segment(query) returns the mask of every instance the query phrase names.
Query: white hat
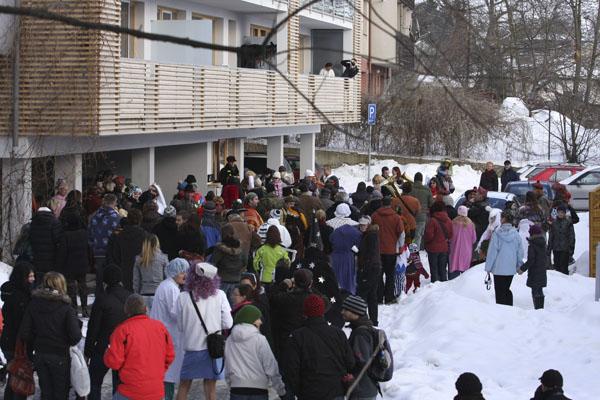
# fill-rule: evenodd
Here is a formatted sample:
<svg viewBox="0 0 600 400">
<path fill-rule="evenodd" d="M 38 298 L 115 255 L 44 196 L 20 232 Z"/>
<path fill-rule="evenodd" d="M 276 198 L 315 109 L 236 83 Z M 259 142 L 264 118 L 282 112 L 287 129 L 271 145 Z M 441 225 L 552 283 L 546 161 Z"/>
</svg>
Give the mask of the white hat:
<svg viewBox="0 0 600 400">
<path fill-rule="evenodd" d="M 351 215 L 351 211 L 349 205 L 345 203 L 340 203 L 336 208 L 334 215 L 339 218 L 346 218 L 350 216 Z"/>
<path fill-rule="evenodd" d="M 203 262 L 199 262 L 201 263 L 196 264 L 195 269 L 196 274 L 200 276 L 204 276 L 210 279 L 212 279 L 216 276 L 218 271 L 216 267 L 209 263 Z"/>
<path fill-rule="evenodd" d="M 310 169 L 307 169 L 305 172 L 305 177 L 313 177 L 315 176 L 314 172 Z"/>
<path fill-rule="evenodd" d="M 280 172 L 277 171 L 273 173 L 272 177 L 275 178 L 281 179 L 281 175 Z"/>
</svg>

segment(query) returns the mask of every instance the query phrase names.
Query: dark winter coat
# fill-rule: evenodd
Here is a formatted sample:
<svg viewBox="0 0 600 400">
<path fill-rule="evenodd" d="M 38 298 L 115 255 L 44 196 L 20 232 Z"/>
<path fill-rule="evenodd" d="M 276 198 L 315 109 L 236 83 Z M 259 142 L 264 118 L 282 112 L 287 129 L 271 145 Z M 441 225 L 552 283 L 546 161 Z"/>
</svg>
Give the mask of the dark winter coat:
<svg viewBox="0 0 600 400">
<path fill-rule="evenodd" d="M 33 256 L 33 262 L 36 272 L 46 272 L 59 270 L 64 263 L 65 249 L 65 238 L 62 225 L 51 211 L 38 211 L 33 217 L 30 225 L 29 234 L 29 240 L 31 245 Z"/>
<path fill-rule="evenodd" d="M 290 291 L 283 287 L 283 284 L 273 286 L 269 295 L 270 301 L 271 319 L 272 323 L 271 325 L 274 344 L 274 354 L 279 360 L 282 353 L 282 351 L 291 332 L 301 327 L 304 320 L 303 315 L 303 304 L 305 299 L 312 291 L 296 288 Z"/>
<path fill-rule="evenodd" d="M 379 226 L 373 223 L 362 235 L 361 242 L 359 248 L 357 267 L 360 273 L 378 273 L 381 268 L 381 258 L 379 250 Z"/>
<path fill-rule="evenodd" d="M 177 239 L 178 228 L 174 217 L 164 217 L 154 228 L 152 232 L 158 237 L 160 244 L 161 251 L 167 254 L 169 260 L 171 260 L 178 257 Z"/>
<path fill-rule="evenodd" d="M 341 329 L 328 325 L 324 318 L 316 317 L 305 320 L 302 327 L 294 331 L 289 338 L 287 350 L 284 357 L 283 368 L 286 378 L 294 393 L 299 400 L 330 400 L 344 395 L 344 388 L 341 380 L 343 376 L 353 369 L 355 363 L 354 356 L 344 333 Z"/>
<path fill-rule="evenodd" d="M 546 247 L 546 242 L 544 236 L 540 235 L 528 238 L 529 245 L 528 248 L 528 254 L 527 261 L 519 268 L 523 271 L 528 271 L 527 286 L 533 288 L 537 288 L 546 287 L 547 283 L 546 264 L 547 266 Z"/>
<path fill-rule="evenodd" d="M 477 238 L 478 241 L 485 231 L 488 225 L 489 219 L 489 211 L 485 210 L 488 205 L 487 201 L 483 200 L 484 201 L 475 202 L 469 206 L 468 217 L 471 219 L 475 226 Z"/>
<path fill-rule="evenodd" d="M 540 385 L 535 392 L 534 397 L 530 400 L 571 400 L 565 396 L 562 388 L 551 389 L 547 391 L 543 392 Z"/>
<path fill-rule="evenodd" d="M 82 337 L 79 320 L 68 296 L 59 294 L 55 291 L 47 289 L 42 289 L 32 292 L 32 299 L 25 312 L 19 333 L 19 337 L 28 343 L 33 343 L 33 350 L 39 354 L 52 354 L 69 357 L 69 347 L 76 345 Z"/>
<path fill-rule="evenodd" d="M 323 207 L 319 198 L 313 195 L 309 192 L 301 194 L 298 198 L 299 202 L 297 205 L 302 213 L 304 214 L 308 221 L 312 220 L 313 213 L 317 210 L 322 209 Z"/>
<path fill-rule="evenodd" d="M 519 181 L 519 174 L 511 168 L 509 169 L 504 169 L 501 176 L 501 191 L 504 191 L 506 187 L 509 182 L 518 181 Z"/>
<path fill-rule="evenodd" d="M 146 211 L 143 216 L 143 220 L 142 221 L 141 226 L 146 232 L 151 233 L 156 225 L 157 225 L 161 222 L 162 218 L 162 216 L 156 211 Z"/>
<path fill-rule="evenodd" d="M 84 351 L 85 356 L 90 357 L 93 355 L 103 355 L 109 343 L 110 336 L 116 327 L 118 325 L 126 319 L 124 308 L 125 301 L 132 293 L 119 284 L 107 288 L 105 293 L 100 296 L 94 303 L 92 309 L 89 321 Z"/>
<path fill-rule="evenodd" d="M 217 267 L 222 282 L 234 283 L 238 283 L 241 277 L 241 272 L 246 266 L 242 257 L 240 243 L 237 239 L 226 239 L 214 246 L 211 263 Z"/>
<path fill-rule="evenodd" d="M 240 175 L 238 167 L 235 165 L 231 165 L 227 164 L 219 171 L 218 178 L 219 181 L 224 187 L 227 183 L 228 178 L 232 176 L 237 177 Z"/>
<path fill-rule="evenodd" d="M 495 170 L 490 170 L 492 171 L 486 170 L 482 173 L 479 186 L 489 191 L 498 191 L 498 176 Z"/>
<path fill-rule="evenodd" d="M 177 246 L 178 252 L 182 250 L 193 253 L 203 255 L 206 253 L 206 241 L 204 236 L 200 230 L 196 230 L 191 226 L 184 224 L 179 231 L 177 235 Z"/>
<path fill-rule="evenodd" d="M 136 256 L 141 253 L 143 241 L 147 234 L 147 232 L 137 225 L 126 225 L 123 229 L 114 232 L 110 239 L 107 251 L 107 263 L 113 263 L 117 265 L 121 268 L 123 276 L 123 284 L 128 290 L 133 291 L 133 268 Z"/>
<path fill-rule="evenodd" d="M 367 190 L 361 190 L 354 193 L 350 196 L 352 200 L 353 205 L 354 205 L 359 208 L 360 208 L 369 200 L 369 196 L 368 192 L 365 191 Z"/>
<path fill-rule="evenodd" d="M 449 218 L 446 212 L 435 212 L 427 222 L 423 238 L 426 251 L 430 253 L 448 253 L 449 251 L 448 241 L 452 238 L 453 232 L 452 222 Z"/>
<path fill-rule="evenodd" d="M 94 256 L 105 256 L 106 254 L 109 240 L 114 230 L 118 228 L 120 220 L 120 216 L 114 209 L 105 207 L 100 207 L 92 217 L 88 228 L 90 244 L 94 253 Z"/>
<path fill-rule="evenodd" d="M 433 204 L 434 200 L 430 189 L 422 184 L 422 182 L 414 182 L 412 189 L 410 193 L 412 196 L 418 199 L 421 206 L 421 208 L 417 216 L 417 221 L 424 221 L 429 213 L 429 209 Z"/>
<path fill-rule="evenodd" d="M 66 279 L 74 279 L 77 277 L 83 276 L 89 272 L 92 258 L 91 249 L 88 242 L 88 234 L 86 229 L 82 227 L 81 229 L 75 230 L 65 230 L 66 255 L 64 264 L 60 271 L 62 272 Z"/>
<path fill-rule="evenodd" d="M 575 246 L 575 236 L 574 227 L 571 221 L 570 222 L 567 218 L 555 220 L 550 227 L 550 231 L 548 249 L 557 252 L 562 251 L 571 254 L 573 253 Z"/>
<path fill-rule="evenodd" d="M 353 375 L 357 377 L 373 353 L 375 348 L 374 340 L 377 335 L 371 322 L 368 318 L 364 317 L 350 324 L 352 331 L 349 338 L 349 344 L 353 352 L 355 360 L 355 365 L 352 371 Z M 365 374 L 356 387 L 352 396 L 358 398 L 371 398 L 377 396 L 379 389 L 378 383 Z"/>
<path fill-rule="evenodd" d="M 4 303 L 2 307 L 3 326 L 2 330 L 2 334 L 0 338 L 0 349 L 5 353 L 7 352 L 14 353 L 15 346 L 19 329 L 24 315 L 31 298 L 31 294 L 30 289 L 23 284 L 19 287 L 15 282 L 7 281 L 0 287 L 1 299 Z"/>
</svg>

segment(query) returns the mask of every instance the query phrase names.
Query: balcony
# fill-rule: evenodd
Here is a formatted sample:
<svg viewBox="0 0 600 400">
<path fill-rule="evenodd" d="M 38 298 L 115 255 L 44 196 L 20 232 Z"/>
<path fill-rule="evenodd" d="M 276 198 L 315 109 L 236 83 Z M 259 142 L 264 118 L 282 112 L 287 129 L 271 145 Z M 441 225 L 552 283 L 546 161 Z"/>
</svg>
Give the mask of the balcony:
<svg viewBox="0 0 600 400">
<path fill-rule="evenodd" d="M 219 129 L 253 128 L 318 124 L 326 123 L 325 119 L 284 80 L 277 72 L 265 70 L 158 63 L 144 60 L 122 59 L 113 79 L 104 79 L 100 88 L 99 117 L 99 134 L 104 135 L 131 133 L 177 132 Z M 333 123 L 350 123 L 359 121 L 360 91 L 357 81 L 345 78 L 325 78 L 313 75 L 300 75 L 297 79 L 297 86 Z"/>
<path fill-rule="evenodd" d="M 316 14 L 321 14 L 321 16 L 327 16 L 342 19 L 350 22 L 353 20 L 354 14 L 353 1 L 349 0 L 321 0 L 308 7 L 309 13 Z M 312 0 L 302 0 L 303 5 L 311 1 Z"/>
</svg>

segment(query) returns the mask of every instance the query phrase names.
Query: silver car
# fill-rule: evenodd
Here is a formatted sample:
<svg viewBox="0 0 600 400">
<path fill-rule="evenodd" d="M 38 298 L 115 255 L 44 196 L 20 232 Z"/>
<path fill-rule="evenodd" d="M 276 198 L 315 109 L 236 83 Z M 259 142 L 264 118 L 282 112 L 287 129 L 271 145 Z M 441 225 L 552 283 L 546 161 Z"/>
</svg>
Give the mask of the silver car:
<svg viewBox="0 0 600 400">
<path fill-rule="evenodd" d="M 571 193 L 571 205 L 575 210 L 584 211 L 589 211 L 589 193 L 600 187 L 600 166 L 596 166 L 594 167 L 589 167 L 582 171 L 572 176 L 561 181 L 560 183 L 566 186 L 567 190 Z"/>
</svg>

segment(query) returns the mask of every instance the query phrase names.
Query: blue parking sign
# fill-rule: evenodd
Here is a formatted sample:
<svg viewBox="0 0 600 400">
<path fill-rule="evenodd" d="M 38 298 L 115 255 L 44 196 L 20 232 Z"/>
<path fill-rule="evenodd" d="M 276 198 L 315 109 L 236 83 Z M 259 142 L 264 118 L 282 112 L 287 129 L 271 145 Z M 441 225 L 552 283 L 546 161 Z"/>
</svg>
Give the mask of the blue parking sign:
<svg viewBox="0 0 600 400">
<path fill-rule="evenodd" d="M 376 104 L 368 104 L 368 124 L 371 125 L 375 125 L 376 123 Z"/>
</svg>

